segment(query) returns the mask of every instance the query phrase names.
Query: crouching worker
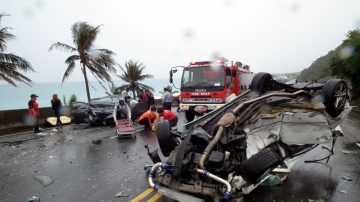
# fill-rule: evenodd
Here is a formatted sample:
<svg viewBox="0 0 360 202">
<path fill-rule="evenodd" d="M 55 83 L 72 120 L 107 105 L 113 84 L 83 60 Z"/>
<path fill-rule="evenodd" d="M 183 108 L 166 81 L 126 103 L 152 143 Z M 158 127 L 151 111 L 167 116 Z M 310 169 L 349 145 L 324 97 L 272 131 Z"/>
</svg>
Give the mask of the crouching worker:
<svg viewBox="0 0 360 202">
<path fill-rule="evenodd" d="M 177 126 L 178 118 L 176 114 L 170 110 L 166 110 L 166 108 L 164 111 L 163 107 L 159 107 L 157 110 L 158 113 L 161 118 L 162 116 L 164 120 L 168 120 L 170 124 L 170 126 L 171 128 Z"/>
<path fill-rule="evenodd" d="M 151 130 L 153 126 L 154 122 L 154 121 L 158 119 L 158 115 L 156 115 L 156 109 L 153 105 L 149 110 L 142 114 L 137 120 L 139 124 L 144 125 L 144 130 Z"/>
<path fill-rule="evenodd" d="M 129 107 L 125 102 L 124 100 L 119 100 L 119 104 L 114 106 L 113 116 L 115 124 L 116 126 L 117 124 L 117 120 L 125 119 L 130 121 L 131 119 L 131 112 Z"/>
</svg>

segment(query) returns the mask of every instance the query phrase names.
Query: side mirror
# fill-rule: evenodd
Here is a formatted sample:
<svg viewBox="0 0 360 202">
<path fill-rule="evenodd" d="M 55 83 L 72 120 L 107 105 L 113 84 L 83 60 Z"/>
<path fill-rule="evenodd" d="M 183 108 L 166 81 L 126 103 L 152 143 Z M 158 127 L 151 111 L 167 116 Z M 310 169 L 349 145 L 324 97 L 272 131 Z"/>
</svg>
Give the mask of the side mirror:
<svg viewBox="0 0 360 202">
<path fill-rule="evenodd" d="M 172 72 L 172 73 L 176 73 L 178 70 L 177 69 L 173 69 Z"/>
<path fill-rule="evenodd" d="M 173 83 L 173 70 L 170 70 L 170 83 Z"/>
</svg>

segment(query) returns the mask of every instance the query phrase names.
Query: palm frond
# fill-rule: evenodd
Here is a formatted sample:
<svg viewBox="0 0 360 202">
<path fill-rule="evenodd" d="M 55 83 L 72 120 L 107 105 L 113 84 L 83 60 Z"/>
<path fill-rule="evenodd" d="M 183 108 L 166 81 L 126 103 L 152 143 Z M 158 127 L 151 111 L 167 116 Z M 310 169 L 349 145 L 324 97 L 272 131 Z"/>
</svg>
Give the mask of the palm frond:
<svg viewBox="0 0 360 202">
<path fill-rule="evenodd" d="M 51 50 L 56 49 L 63 50 L 73 52 L 77 51 L 77 49 L 67 44 L 59 42 L 55 42 L 57 43 L 52 44 L 48 50 L 49 51 L 53 51 Z"/>
<path fill-rule="evenodd" d="M 31 79 L 25 76 L 17 70 L 17 66 L 13 64 L 9 63 L 0 63 L 0 80 L 3 80 L 14 86 L 17 86 L 15 82 L 22 82 L 30 86 L 31 86 Z"/>
<path fill-rule="evenodd" d="M 8 27 L 5 27 L 1 29 L 0 30 L 0 51 L 4 51 L 6 48 L 7 40 L 12 39 L 16 38 L 15 37 L 15 36 L 7 31 L 12 28 Z"/>
<path fill-rule="evenodd" d="M 154 91 L 154 87 L 153 89 L 152 87 L 145 84 L 139 83 L 136 84 L 141 88 L 146 89 L 152 91 Z"/>
<path fill-rule="evenodd" d="M 128 84 L 125 84 L 120 86 L 115 88 L 114 90 L 115 92 L 119 92 L 120 93 L 124 91 L 128 91 L 131 90 L 131 89 Z"/>
<path fill-rule="evenodd" d="M 71 29 L 73 37 L 73 41 L 77 46 L 79 51 L 90 51 L 93 45 L 93 44 L 97 37 L 97 35 L 99 31 L 100 26 L 94 27 L 85 22 L 78 22 L 74 24 Z"/>
<path fill-rule="evenodd" d="M 69 58 L 73 57 L 71 56 L 67 59 L 66 59 L 65 63 L 69 64 L 68 65 L 68 66 L 63 76 L 62 82 L 64 82 L 70 75 L 73 71 L 75 67 L 75 60 Z"/>
<path fill-rule="evenodd" d="M 100 66 L 104 68 L 109 72 L 114 73 L 116 73 L 116 69 L 114 67 L 115 63 L 116 64 L 112 57 L 113 54 L 108 54 L 103 52 L 99 52 L 97 53 L 96 53 L 89 58 L 90 61 L 94 63 L 98 66 Z"/>
<path fill-rule="evenodd" d="M 92 60 L 91 60 L 84 64 L 86 64 L 86 65 L 92 73 L 94 73 L 95 76 L 101 80 L 105 81 L 109 81 L 111 80 L 111 76 L 109 75 L 108 70 L 103 67 L 97 63 Z"/>
<path fill-rule="evenodd" d="M 30 63 L 26 60 L 25 59 L 13 54 L 0 53 L 0 63 L 7 63 L 15 65 L 16 67 L 25 72 L 32 71 L 34 72 L 35 71 L 32 67 Z"/>
</svg>

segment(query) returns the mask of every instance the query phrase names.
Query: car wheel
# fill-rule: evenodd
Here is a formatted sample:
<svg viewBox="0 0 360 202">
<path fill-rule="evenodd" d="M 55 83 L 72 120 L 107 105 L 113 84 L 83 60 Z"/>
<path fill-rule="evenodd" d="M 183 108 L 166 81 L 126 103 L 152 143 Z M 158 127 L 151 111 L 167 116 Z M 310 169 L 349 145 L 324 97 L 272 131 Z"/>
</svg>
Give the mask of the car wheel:
<svg viewBox="0 0 360 202">
<path fill-rule="evenodd" d="M 261 73 L 257 73 L 253 78 L 251 82 L 250 89 L 251 91 L 255 91 L 261 94 L 265 93 L 266 91 L 271 90 L 271 82 L 273 79 L 272 75 L 268 73 L 260 72 Z"/>
<path fill-rule="evenodd" d="M 335 118 L 336 117 L 340 115 L 344 108 L 346 102 L 348 98 L 348 89 L 346 84 L 344 80 L 338 79 L 334 79 L 327 81 L 323 87 L 322 92 L 322 93 L 324 100 L 324 104 L 326 107 L 326 112 L 331 116 Z"/>
<path fill-rule="evenodd" d="M 159 143 L 160 149 L 164 156 L 167 157 L 168 157 L 171 152 L 176 146 L 177 145 L 175 137 L 171 135 L 170 130 L 170 126 L 168 121 L 166 120 L 157 124 L 156 128 L 158 141 Z"/>
<path fill-rule="evenodd" d="M 189 110 L 191 109 L 187 110 L 186 109 L 185 114 L 186 120 L 189 122 L 193 121 L 195 117 L 195 111 L 193 110 Z"/>
<path fill-rule="evenodd" d="M 241 164 L 238 170 L 238 171 L 243 178 L 247 181 L 252 182 L 250 183 L 256 184 L 259 178 L 270 169 L 274 168 L 281 163 L 281 159 L 274 151 L 269 148 L 267 148 L 262 150 L 247 160 L 242 163 Z"/>
</svg>

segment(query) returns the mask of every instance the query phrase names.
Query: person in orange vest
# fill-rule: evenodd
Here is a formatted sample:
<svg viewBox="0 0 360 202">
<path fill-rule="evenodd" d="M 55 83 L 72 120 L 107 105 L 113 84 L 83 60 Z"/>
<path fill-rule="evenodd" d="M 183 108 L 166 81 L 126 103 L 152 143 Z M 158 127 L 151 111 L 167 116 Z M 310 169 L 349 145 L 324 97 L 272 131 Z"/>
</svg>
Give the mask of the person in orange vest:
<svg viewBox="0 0 360 202">
<path fill-rule="evenodd" d="M 144 125 L 144 130 L 151 130 L 153 126 L 154 121 L 159 119 L 158 115 L 156 114 L 156 110 L 155 106 L 152 106 L 149 110 L 142 114 L 137 120 L 139 124 Z"/>
<path fill-rule="evenodd" d="M 38 96 L 34 94 L 31 94 L 31 99 L 28 103 L 28 106 L 29 116 L 34 119 L 34 133 L 38 133 L 42 131 L 39 130 L 39 120 L 40 114 L 38 104 L 36 101 Z"/>
<path fill-rule="evenodd" d="M 162 116 L 164 120 L 168 120 L 170 124 L 170 127 L 174 127 L 177 126 L 178 118 L 176 114 L 170 110 L 165 109 L 165 111 L 163 107 L 159 107 L 157 110 L 158 113 L 161 118 Z"/>
</svg>

